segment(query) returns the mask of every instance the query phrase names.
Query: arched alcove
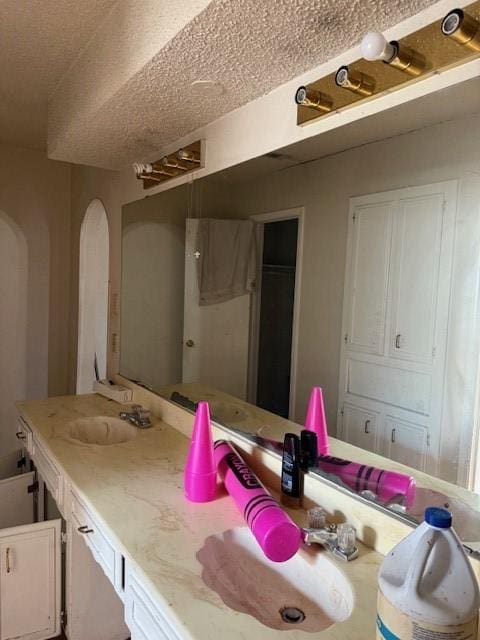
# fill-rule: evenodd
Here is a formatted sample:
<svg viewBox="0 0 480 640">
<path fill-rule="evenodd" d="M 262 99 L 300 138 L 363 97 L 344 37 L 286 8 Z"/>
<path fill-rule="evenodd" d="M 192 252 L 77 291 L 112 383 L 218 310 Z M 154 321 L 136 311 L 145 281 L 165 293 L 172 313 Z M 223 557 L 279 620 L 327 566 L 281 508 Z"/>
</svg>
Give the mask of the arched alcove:
<svg viewBox="0 0 480 640">
<path fill-rule="evenodd" d="M 107 357 L 108 296 L 109 276 L 109 236 L 108 221 L 105 209 L 101 201 L 95 198 L 88 207 L 81 227 L 80 238 L 79 284 L 79 313 L 78 336 L 77 377 L 77 393 L 92 393 L 95 376 L 94 364 L 96 355 L 99 375 L 101 379 L 106 377 Z"/>
<path fill-rule="evenodd" d="M 18 443 L 15 439 L 15 428 L 17 413 L 14 402 L 26 398 L 27 374 L 27 313 L 28 251 L 26 239 L 20 227 L 4 212 L 0 211 L 0 384 L 0 475 L 4 475 L 2 470 L 9 466 L 8 460 L 18 448 Z"/>
</svg>

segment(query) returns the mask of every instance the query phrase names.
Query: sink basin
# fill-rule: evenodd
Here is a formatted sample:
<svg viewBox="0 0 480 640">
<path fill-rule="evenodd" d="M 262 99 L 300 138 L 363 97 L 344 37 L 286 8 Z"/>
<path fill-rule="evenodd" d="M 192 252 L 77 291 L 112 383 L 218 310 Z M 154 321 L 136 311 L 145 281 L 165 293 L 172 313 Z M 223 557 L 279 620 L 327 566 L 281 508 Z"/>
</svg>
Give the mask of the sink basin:
<svg viewBox="0 0 480 640">
<path fill-rule="evenodd" d="M 349 581 L 341 571 L 328 557 L 327 553 L 315 546 L 302 548 L 293 558 L 283 563 L 276 563 L 267 559 L 248 528 L 241 527 L 208 537 L 196 557 L 203 567 L 202 578 L 206 585 L 217 593 L 231 609 L 251 615 L 268 627 L 278 630 L 291 630 L 296 629 L 309 632 L 318 632 L 326 629 L 335 623 L 345 621 L 353 611 L 354 595 Z"/>
<path fill-rule="evenodd" d="M 137 436 L 137 428 L 126 422 L 118 418 L 107 416 L 78 419 L 68 424 L 67 435 L 72 439 L 83 443 L 93 445 L 113 445 L 126 442 Z"/>
</svg>

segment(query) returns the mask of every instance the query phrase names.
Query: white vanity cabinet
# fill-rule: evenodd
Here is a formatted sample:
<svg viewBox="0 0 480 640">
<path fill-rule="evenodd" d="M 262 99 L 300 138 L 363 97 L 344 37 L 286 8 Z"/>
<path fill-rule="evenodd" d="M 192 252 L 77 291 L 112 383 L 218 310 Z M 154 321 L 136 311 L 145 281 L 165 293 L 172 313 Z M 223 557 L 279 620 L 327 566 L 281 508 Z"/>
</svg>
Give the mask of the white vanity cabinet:
<svg viewBox="0 0 480 640">
<path fill-rule="evenodd" d="M 57 636 L 61 630 L 61 612 L 62 520 L 58 518 L 35 522 L 37 483 L 35 472 L 31 471 L 0 481 L 0 640 L 43 640 Z M 26 435 L 25 439 L 19 437 L 33 451 L 33 442 L 25 424 L 20 435 Z"/>
<path fill-rule="evenodd" d="M 0 530 L 0 640 L 26 639 L 31 640 L 42 640 L 54 637 L 60 633 L 61 589 L 61 520 L 54 520 Z"/>
<path fill-rule="evenodd" d="M 148 594 L 141 581 L 131 569 L 127 567 L 125 590 L 125 618 L 131 633 L 131 640 L 180 640 L 181 638 Z"/>
</svg>

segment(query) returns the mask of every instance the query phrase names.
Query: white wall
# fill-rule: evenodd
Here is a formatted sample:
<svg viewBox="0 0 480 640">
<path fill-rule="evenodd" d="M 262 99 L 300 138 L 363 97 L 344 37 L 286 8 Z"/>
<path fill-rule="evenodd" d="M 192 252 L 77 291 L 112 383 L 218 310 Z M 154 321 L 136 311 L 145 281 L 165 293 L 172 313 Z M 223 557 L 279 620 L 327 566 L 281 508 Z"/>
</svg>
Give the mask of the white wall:
<svg viewBox="0 0 480 640">
<path fill-rule="evenodd" d="M 1 325 L 11 332 L 14 328 L 9 315 L 15 313 L 11 306 L 16 302 L 24 302 L 26 306 L 22 310 L 15 304 L 20 321 L 11 342 L 17 341 L 17 347 L 0 351 L 0 379 L 4 384 L 16 376 L 16 382 L 4 392 L 0 398 L 2 419 L 0 426 L 0 458 L 15 446 L 15 441 L 5 434 L 15 431 L 13 402 L 21 399 L 63 394 L 68 391 L 69 303 L 70 217 L 70 165 L 48 160 L 43 153 L 0 144 L 0 210 L 2 214 L 2 230 L 17 238 L 17 248 L 25 247 L 18 252 L 10 245 L 4 249 L 2 257 L 6 261 L 5 249 L 11 252 L 4 282 L 14 282 L 19 273 L 15 271 L 15 263 L 26 269 L 25 282 L 18 281 L 17 300 L 3 297 L 0 305 Z"/>
</svg>

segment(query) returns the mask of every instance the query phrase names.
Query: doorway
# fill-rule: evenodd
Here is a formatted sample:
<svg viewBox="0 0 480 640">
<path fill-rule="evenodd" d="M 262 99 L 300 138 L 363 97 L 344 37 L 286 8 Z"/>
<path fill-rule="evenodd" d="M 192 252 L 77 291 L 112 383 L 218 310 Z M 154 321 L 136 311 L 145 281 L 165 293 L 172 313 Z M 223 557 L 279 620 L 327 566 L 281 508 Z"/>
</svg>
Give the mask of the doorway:
<svg viewBox="0 0 480 640">
<path fill-rule="evenodd" d="M 78 339 L 77 374 L 76 394 L 91 393 L 97 374 L 100 379 L 106 378 L 107 360 L 107 335 L 108 313 L 109 273 L 109 232 L 106 212 L 100 200 L 96 199 L 89 204 L 81 227 L 80 240 L 79 285 L 79 316 Z"/>
<path fill-rule="evenodd" d="M 299 289 L 302 211 L 287 211 L 252 217 L 259 224 L 257 236 L 259 251 L 256 301 L 253 306 L 254 312 L 252 334 L 254 342 L 253 349 L 253 361 L 251 369 L 251 389 L 255 405 L 285 418 L 292 418 L 295 410 L 295 381 L 297 334 L 296 330 Z"/>
</svg>

